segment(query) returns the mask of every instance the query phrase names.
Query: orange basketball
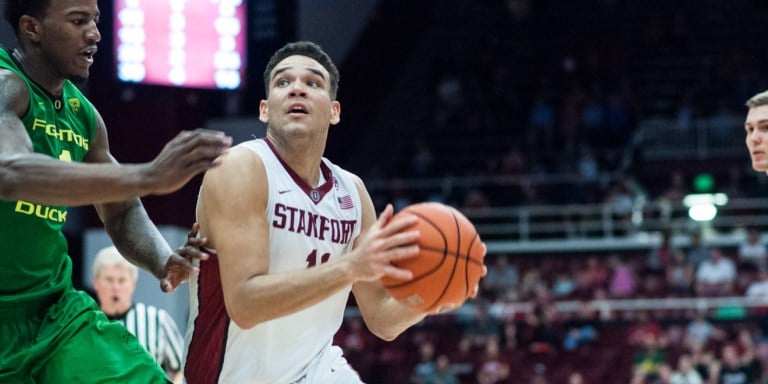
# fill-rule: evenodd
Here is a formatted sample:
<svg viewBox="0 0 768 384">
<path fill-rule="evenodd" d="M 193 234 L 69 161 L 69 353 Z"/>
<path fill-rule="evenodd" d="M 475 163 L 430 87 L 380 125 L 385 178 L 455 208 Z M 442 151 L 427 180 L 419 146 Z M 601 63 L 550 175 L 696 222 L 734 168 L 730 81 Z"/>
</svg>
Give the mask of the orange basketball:
<svg viewBox="0 0 768 384">
<path fill-rule="evenodd" d="M 458 308 L 472 295 L 482 275 L 485 252 L 485 248 L 473 224 L 459 211 L 445 204 L 434 202 L 425 202 L 408 206 L 399 212 L 395 217 L 406 214 L 415 215 L 418 219 L 416 226 L 420 233 L 420 254 L 414 257 L 392 263 L 399 267 L 413 272 L 413 280 L 400 280 L 384 276 L 381 281 L 391 296 L 401 300 L 424 312 L 433 312 L 445 304 L 452 303 Z"/>
</svg>

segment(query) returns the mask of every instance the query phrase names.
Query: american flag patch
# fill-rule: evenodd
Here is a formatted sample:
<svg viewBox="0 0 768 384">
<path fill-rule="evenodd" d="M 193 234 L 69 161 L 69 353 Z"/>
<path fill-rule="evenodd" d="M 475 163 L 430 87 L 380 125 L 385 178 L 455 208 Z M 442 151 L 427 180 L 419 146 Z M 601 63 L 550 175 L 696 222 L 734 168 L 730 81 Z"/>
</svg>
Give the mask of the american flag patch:
<svg viewBox="0 0 768 384">
<path fill-rule="evenodd" d="M 339 206 L 339 208 L 344 210 L 353 208 L 353 203 L 352 199 L 350 195 L 344 195 L 346 196 L 338 197 L 337 199 Z"/>
</svg>

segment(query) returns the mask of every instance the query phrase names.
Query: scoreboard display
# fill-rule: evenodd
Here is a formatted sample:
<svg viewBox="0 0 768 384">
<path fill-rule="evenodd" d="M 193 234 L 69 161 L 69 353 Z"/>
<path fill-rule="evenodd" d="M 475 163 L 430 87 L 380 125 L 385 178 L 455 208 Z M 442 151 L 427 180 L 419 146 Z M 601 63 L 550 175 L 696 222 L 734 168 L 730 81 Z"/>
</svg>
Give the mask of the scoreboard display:
<svg viewBox="0 0 768 384">
<path fill-rule="evenodd" d="M 161 85 L 209 89 L 236 89 L 243 86 L 246 67 L 246 17 L 245 0 L 115 0 L 114 28 L 117 75 L 120 81 Z"/>
</svg>

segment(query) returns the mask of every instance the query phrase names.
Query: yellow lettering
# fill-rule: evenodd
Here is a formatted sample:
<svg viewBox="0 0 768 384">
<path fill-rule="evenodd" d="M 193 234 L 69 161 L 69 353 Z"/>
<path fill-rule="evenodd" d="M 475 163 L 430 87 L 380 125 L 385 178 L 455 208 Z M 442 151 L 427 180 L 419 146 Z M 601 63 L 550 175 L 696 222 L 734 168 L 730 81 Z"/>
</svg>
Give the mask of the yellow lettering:
<svg viewBox="0 0 768 384">
<path fill-rule="evenodd" d="M 62 223 L 66 221 L 67 215 L 68 212 L 50 207 L 41 205 L 38 205 L 23 201 L 19 201 L 18 200 L 14 211 L 26 215 L 32 215 L 47 220 L 53 221 L 58 223 Z"/>
<path fill-rule="evenodd" d="M 35 209 L 34 205 L 30 203 L 22 201 L 17 201 L 15 211 L 24 214 L 29 215 L 33 213 Z"/>
<path fill-rule="evenodd" d="M 45 219 L 46 219 L 50 209 L 51 208 L 39 205 L 36 205 L 35 210 L 35 216 Z"/>
<path fill-rule="evenodd" d="M 63 142 L 73 142 L 78 146 L 86 150 L 89 150 L 89 141 L 90 140 L 70 129 L 58 129 L 55 124 L 48 124 L 44 119 L 35 119 L 33 122 L 32 129 L 44 129 L 46 134 L 46 135 L 54 137 Z"/>
<path fill-rule="evenodd" d="M 59 134 L 60 140 L 70 142 L 74 141 L 73 140 L 73 134 L 72 130 L 65 129 L 63 130 L 59 130 Z"/>
<path fill-rule="evenodd" d="M 40 128 L 44 128 L 46 127 L 46 123 L 45 120 L 39 119 L 35 119 L 33 123 L 33 130 L 39 129 Z"/>
<path fill-rule="evenodd" d="M 59 160 L 69 162 L 73 161 L 72 160 L 72 159 L 70 151 L 66 150 L 62 150 L 61 154 L 59 156 Z"/>
</svg>

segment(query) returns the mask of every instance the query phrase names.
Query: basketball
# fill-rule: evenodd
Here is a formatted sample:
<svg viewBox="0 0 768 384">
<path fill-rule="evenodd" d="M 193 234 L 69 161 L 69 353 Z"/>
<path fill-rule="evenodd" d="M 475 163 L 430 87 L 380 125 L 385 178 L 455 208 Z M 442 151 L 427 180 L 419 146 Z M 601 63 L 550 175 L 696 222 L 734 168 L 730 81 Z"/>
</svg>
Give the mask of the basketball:
<svg viewBox="0 0 768 384">
<path fill-rule="evenodd" d="M 413 278 L 409 280 L 402 280 L 386 277 L 382 278 L 382 283 L 392 297 L 404 301 L 418 310 L 430 313 L 434 312 L 446 304 L 453 304 L 457 309 L 471 296 L 476 294 L 475 289 L 482 275 L 485 252 L 485 248 L 473 224 L 460 212 L 454 208 L 444 204 L 435 202 L 425 202 L 409 205 L 394 216 L 409 214 L 418 218 L 415 228 L 421 233 L 418 242 L 421 251 L 417 256 L 391 263 L 396 266 L 413 272 Z"/>
</svg>

